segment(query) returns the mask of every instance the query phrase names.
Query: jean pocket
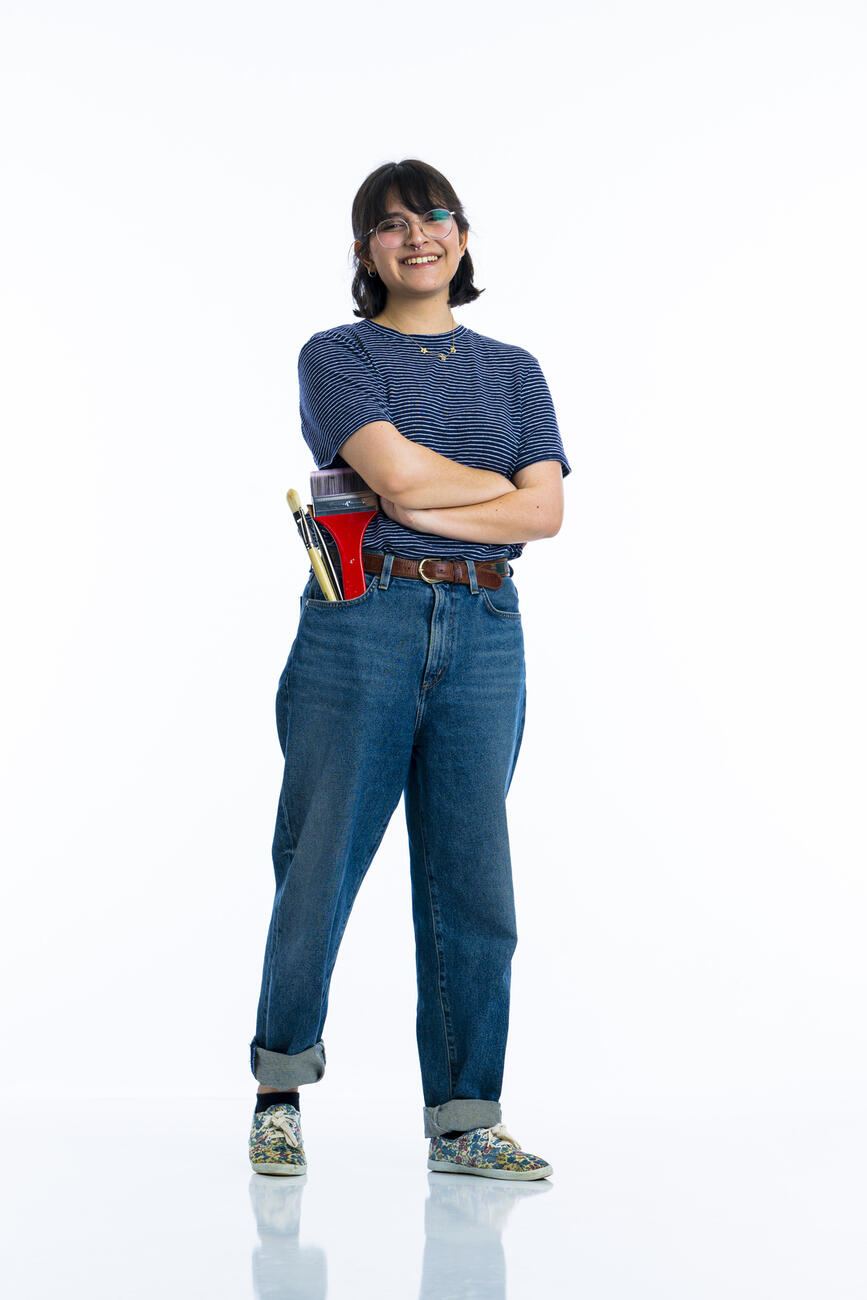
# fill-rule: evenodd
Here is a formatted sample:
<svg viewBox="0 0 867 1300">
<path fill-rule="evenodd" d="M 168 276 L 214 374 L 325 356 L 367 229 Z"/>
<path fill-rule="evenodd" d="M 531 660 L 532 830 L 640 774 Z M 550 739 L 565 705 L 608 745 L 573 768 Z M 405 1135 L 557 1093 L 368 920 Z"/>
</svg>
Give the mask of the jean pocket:
<svg viewBox="0 0 867 1300">
<path fill-rule="evenodd" d="M 509 620 L 520 620 L 521 616 L 517 588 L 511 578 L 504 578 L 501 586 L 497 589 L 492 589 L 485 587 L 479 587 L 485 609 L 492 615 L 498 618 Z"/>
<path fill-rule="evenodd" d="M 313 609 L 337 610 L 355 607 L 366 601 L 377 588 L 378 584 L 378 575 L 366 573 L 367 583 L 365 591 L 355 598 L 330 601 L 323 597 L 318 581 L 313 576 L 309 580 L 302 599 L 305 607 Z M 317 596 L 307 595 L 307 591 L 319 593 Z"/>
</svg>

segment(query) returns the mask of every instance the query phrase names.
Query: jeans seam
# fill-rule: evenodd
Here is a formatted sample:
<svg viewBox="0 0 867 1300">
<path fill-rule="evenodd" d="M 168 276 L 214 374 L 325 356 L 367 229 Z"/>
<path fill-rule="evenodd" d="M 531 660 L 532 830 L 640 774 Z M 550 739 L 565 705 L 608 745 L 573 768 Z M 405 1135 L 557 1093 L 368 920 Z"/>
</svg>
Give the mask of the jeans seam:
<svg viewBox="0 0 867 1300">
<path fill-rule="evenodd" d="M 285 799 L 283 790 L 281 790 L 279 798 L 280 809 L 283 816 L 284 827 L 291 845 L 293 843 L 292 828 L 287 804 Z"/>
<path fill-rule="evenodd" d="M 354 902 L 364 878 L 372 863 L 373 858 L 394 812 L 393 808 L 381 821 L 377 836 L 373 836 L 373 846 L 370 851 L 365 853 L 365 867 L 358 881 L 353 899 L 348 907 L 334 945 L 334 958 L 326 972 L 326 976 L 323 986 L 323 1003 L 330 991 L 331 980 L 340 946 L 353 908 Z M 323 1006 L 321 1001 L 320 1006 L 319 1022 L 320 1030 L 323 1023 Z M 329 950 L 334 936 L 333 929 L 329 936 Z"/>
<path fill-rule="evenodd" d="M 444 959 L 441 952 L 439 936 L 439 918 L 434 896 L 433 882 L 430 868 L 423 822 L 423 818 L 419 814 L 419 829 L 431 912 L 433 940 L 437 959 L 438 990 L 443 1020 L 448 1076 L 448 1090 L 450 1099 L 453 1091 L 453 1081 L 452 1064 L 453 1048 L 450 1029 L 450 1021 L 446 1006 L 446 1000 L 444 991 L 445 977 Z"/>
<path fill-rule="evenodd" d="M 293 857 L 297 846 L 297 836 L 294 830 L 288 804 L 285 797 L 285 772 L 290 747 L 289 736 L 291 728 L 290 705 L 292 698 L 291 682 L 292 676 L 292 657 L 291 652 L 285 669 L 286 725 L 286 747 L 283 753 L 284 763 L 284 775 L 279 796 L 279 808 L 282 813 L 287 840 L 287 849 Z"/>
</svg>

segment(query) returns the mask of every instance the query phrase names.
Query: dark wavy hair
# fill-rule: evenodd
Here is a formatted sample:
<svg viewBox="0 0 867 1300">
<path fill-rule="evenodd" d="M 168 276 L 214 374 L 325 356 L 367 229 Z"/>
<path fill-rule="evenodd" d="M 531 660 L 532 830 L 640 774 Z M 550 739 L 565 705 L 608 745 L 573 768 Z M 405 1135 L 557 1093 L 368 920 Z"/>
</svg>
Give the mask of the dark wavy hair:
<svg viewBox="0 0 867 1300">
<path fill-rule="evenodd" d="M 416 159 L 409 159 L 399 162 L 385 163 L 369 174 L 359 189 L 352 204 L 352 224 L 354 239 L 360 242 L 360 248 L 353 251 L 355 270 L 351 293 L 356 304 L 354 315 L 370 319 L 384 310 L 387 299 L 387 291 L 379 277 L 372 277 L 364 266 L 363 257 L 369 254 L 369 233 L 386 214 L 386 202 L 390 193 L 395 193 L 410 211 L 421 214 L 439 206 L 455 211 L 455 221 L 461 233 L 469 232 L 470 227 L 462 205 L 449 181 L 432 166 Z M 469 253 L 465 251 L 449 287 L 448 305 L 452 307 L 475 301 L 483 291 L 473 285 L 473 265 Z"/>
</svg>

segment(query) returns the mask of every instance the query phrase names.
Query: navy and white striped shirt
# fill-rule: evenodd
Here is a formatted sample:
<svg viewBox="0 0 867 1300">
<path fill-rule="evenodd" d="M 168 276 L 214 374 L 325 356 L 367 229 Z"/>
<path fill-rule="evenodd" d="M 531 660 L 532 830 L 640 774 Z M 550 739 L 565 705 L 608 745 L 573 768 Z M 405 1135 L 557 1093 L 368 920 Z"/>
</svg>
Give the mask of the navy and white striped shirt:
<svg viewBox="0 0 867 1300">
<path fill-rule="evenodd" d="M 454 337 L 456 353 L 448 354 L 453 334 L 407 335 L 366 319 L 315 334 L 302 348 L 299 358 L 300 408 L 303 435 L 319 469 L 346 465 L 339 453 L 341 446 L 364 425 L 376 421 L 391 421 L 403 436 L 467 466 L 499 472 L 511 480 L 518 470 L 541 460 L 560 460 L 564 477 L 570 472 L 549 390 L 537 360 L 525 349 L 497 341 L 458 324 Z M 365 549 L 418 558 L 429 556 L 483 560 L 521 555 L 523 543 L 479 543 L 424 534 L 404 527 L 381 512 L 368 525 L 364 538 Z M 423 355 L 420 345 L 432 349 Z M 448 355 L 444 363 L 437 353 Z"/>
</svg>

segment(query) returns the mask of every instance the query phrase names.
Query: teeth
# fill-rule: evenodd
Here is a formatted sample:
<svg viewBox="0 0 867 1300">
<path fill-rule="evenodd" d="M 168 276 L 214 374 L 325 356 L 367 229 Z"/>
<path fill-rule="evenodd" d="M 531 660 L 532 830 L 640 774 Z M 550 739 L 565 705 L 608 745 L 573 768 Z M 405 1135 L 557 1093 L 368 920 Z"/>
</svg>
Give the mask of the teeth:
<svg viewBox="0 0 867 1300">
<path fill-rule="evenodd" d="M 424 264 L 438 260 L 436 255 L 423 257 L 406 259 L 405 264 L 410 265 Z"/>
</svg>

